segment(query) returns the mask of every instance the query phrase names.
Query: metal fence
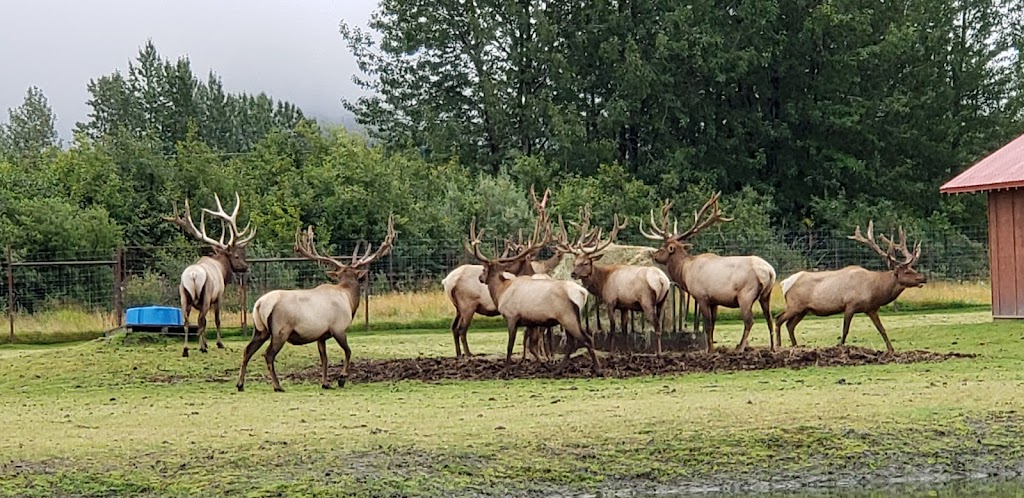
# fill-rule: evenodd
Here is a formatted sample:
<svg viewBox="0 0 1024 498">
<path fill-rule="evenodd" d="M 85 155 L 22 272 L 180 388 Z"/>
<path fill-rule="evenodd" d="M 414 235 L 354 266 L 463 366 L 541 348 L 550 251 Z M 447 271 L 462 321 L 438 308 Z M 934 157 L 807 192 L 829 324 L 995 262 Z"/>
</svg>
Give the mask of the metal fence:
<svg viewBox="0 0 1024 498">
<path fill-rule="evenodd" d="M 199 246 L 128 247 L 115 250 L 68 253 L 36 253 L 7 246 L 0 295 L 2 311 L 8 315 L 11 341 L 14 337 L 18 317 L 56 310 L 73 309 L 103 315 L 111 326 L 121 326 L 125 308 L 146 305 L 179 306 L 178 281 L 182 269 L 196 260 L 204 252 Z M 775 237 L 760 235 L 726 235 L 712 231 L 702 235 L 695 252 L 713 251 L 719 254 L 757 254 L 774 265 L 780 278 L 800 270 L 838 268 L 849 265 L 860 265 L 870 269 L 881 269 L 883 262 L 869 249 L 837 232 L 807 231 Z M 398 291 L 419 291 L 439 289 L 441 278 L 458 265 L 473 262 L 462 248 L 462 241 L 426 241 L 404 240 L 397 243 L 392 253 L 371 264 L 365 296 Z M 294 256 L 289 247 L 255 247 L 249 252 L 250 271 L 244 276 L 237 275 L 226 291 L 222 309 L 228 313 L 240 313 L 244 325 L 245 313 L 259 296 L 272 289 L 309 288 L 328 280 L 315 263 Z M 987 233 L 951 229 L 946 232 L 920 235 L 923 249 L 917 268 L 932 280 L 979 281 L 988 279 Z M 626 238 L 621 243 L 650 246 L 651 241 Z M 362 319 L 369 320 L 369 307 L 364 305 Z M 504 246 L 504 241 L 493 240 L 492 249 Z"/>
</svg>

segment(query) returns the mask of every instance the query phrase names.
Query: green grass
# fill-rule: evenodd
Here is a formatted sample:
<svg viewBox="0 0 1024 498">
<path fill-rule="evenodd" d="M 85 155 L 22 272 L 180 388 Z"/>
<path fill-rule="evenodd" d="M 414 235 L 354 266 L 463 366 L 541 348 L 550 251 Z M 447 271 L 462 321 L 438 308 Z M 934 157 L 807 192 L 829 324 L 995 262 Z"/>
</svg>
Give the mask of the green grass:
<svg viewBox="0 0 1024 498">
<path fill-rule="evenodd" d="M 259 355 L 251 363 L 246 393 L 235 393 L 234 382 L 244 341 L 231 336 L 225 349 L 181 359 L 179 341 L 147 341 L 119 336 L 61 346 L 9 345 L 0 348 L 0 495 L 180 495 L 242 493 L 252 496 L 351 494 L 367 496 L 445 495 L 478 492 L 496 495 L 608 489 L 682 481 L 818 474 L 854 469 L 864 473 L 893 466 L 966 466 L 993 461 L 1020 462 L 1024 398 L 1024 322 L 992 322 L 988 312 L 902 313 L 882 316 L 897 349 L 973 352 L 979 357 L 935 363 L 702 374 L 644 378 L 474 382 L 352 384 L 341 390 L 323 391 L 317 383 L 283 382 L 287 393 L 273 393 L 264 378 L 265 366 Z M 362 359 L 452 354 L 451 335 L 444 331 L 352 332 L 355 369 Z M 800 342 L 822 347 L 837 341 L 841 318 L 804 320 L 797 332 Z M 288 346 L 277 358 L 281 374 L 317 365 L 316 346 Z M 468 337 L 475 352 L 503 352 L 506 333 L 473 329 Z M 857 316 L 851 334 L 852 344 L 878 348 L 883 344 L 866 317 Z M 739 341 L 739 323 L 722 323 L 717 335 L 724 346 Z M 766 332 L 762 323 L 753 331 L 753 346 L 765 346 Z M 334 344 L 328 353 L 336 363 L 342 354 Z"/>
</svg>

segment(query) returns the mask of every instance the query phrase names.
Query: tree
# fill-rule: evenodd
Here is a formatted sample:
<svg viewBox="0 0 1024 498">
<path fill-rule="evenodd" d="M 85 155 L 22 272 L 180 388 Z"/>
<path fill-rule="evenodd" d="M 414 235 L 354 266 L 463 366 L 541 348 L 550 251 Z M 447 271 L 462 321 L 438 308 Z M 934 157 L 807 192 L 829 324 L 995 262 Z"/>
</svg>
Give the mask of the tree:
<svg viewBox="0 0 1024 498">
<path fill-rule="evenodd" d="M 45 95 L 38 87 L 33 86 L 28 89 L 23 103 L 19 106 L 8 111 L 8 122 L 0 125 L 0 156 L 6 156 L 30 165 L 38 164 L 41 155 L 47 150 L 61 145 L 55 128 L 56 118 Z"/>
</svg>

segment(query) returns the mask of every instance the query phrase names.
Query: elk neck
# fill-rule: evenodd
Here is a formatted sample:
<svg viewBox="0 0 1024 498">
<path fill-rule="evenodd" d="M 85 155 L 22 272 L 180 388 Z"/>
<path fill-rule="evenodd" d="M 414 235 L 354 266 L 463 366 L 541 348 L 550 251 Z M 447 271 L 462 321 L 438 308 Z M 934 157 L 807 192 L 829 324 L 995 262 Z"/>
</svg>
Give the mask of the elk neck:
<svg viewBox="0 0 1024 498">
<path fill-rule="evenodd" d="M 506 291 L 511 284 L 512 279 L 503 280 L 501 277 L 501 273 L 507 271 L 499 268 L 489 268 L 487 282 L 486 284 L 492 300 L 497 306 L 501 297 Z"/>
<path fill-rule="evenodd" d="M 591 274 L 580 280 L 584 287 L 592 294 L 599 297 L 602 296 L 602 292 L 611 274 L 614 269 L 615 265 L 602 265 L 595 262 L 591 264 Z"/>
<path fill-rule="evenodd" d="M 541 273 L 549 273 L 560 264 L 563 254 L 556 252 L 552 257 L 537 262 L 542 266 L 544 271 Z"/>
<path fill-rule="evenodd" d="M 318 287 L 342 294 L 349 302 L 350 308 L 354 317 L 360 302 L 362 284 L 357 280 L 347 277 L 332 283 L 325 283 Z"/>
<path fill-rule="evenodd" d="M 214 256 L 206 256 L 217 262 L 221 269 L 223 281 L 226 283 L 230 282 L 234 273 L 231 266 L 230 261 L 226 253 L 220 252 L 215 252 Z"/>
<path fill-rule="evenodd" d="M 887 304 L 897 299 L 907 287 L 900 284 L 896 272 L 892 270 L 878 272 L 878 287 L 881 291 L 881 297 L 886 300 L 880 305 Z"/>
<path fill-rule="evenodd" d="M 694 256 L 685 251 L 678 251 L 671 254 L 665 266 L 670 279 L 684 290 L 686 289 L 686 277 L 694 258 Z"/>
</svg>

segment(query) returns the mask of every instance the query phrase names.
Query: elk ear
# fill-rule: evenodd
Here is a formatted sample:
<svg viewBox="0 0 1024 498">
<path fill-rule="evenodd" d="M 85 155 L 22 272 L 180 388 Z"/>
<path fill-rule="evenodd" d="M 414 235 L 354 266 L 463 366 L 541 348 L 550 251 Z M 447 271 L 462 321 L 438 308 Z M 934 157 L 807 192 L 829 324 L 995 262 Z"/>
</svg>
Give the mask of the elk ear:
<svg viewBox="0 0 1024 498">
<path fill-rule="evenodd" d="M 367 270 L 357 270 L 356 275 L 357 273 L 357 280 L 361 280 L 365 279 L 368 275 L 369 271 Z"/>
<path fill-rule="evenodd" d="M 666 247 L 667 251 L 669 254 L 673 254 L 675 251 L 675 246 L 670 244 Z"/>
<path fill-rule="evenodd" d="M 513 273 L 509 272 L 503 272 L 500 274 L 502 281 L 506 280 L 510 280 L 516 278 L 516 277 Z"/>
<path fill-rule="evenodd" d="M 602 258 L 604 254 L 603 253 L 601 254 L 594 255 L 589 258 L 593 261 L 597 261 L 601 259 Z"/>
</svg>

